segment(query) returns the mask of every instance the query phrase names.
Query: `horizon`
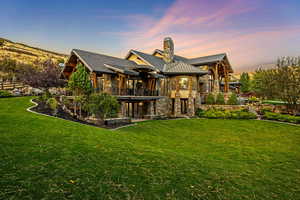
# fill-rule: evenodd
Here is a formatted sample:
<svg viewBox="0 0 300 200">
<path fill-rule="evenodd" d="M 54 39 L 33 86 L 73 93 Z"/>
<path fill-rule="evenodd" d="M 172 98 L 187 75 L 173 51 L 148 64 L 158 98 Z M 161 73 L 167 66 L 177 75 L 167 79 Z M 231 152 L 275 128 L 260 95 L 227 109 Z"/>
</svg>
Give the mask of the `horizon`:
<svg viewBox="0 0 300 200">
<path fill-rule="evenodd" d="M 0 22 L 1 28 L 0 37 L 53 51 L 69 54 L 72 49 L 76 48 L 124 58 L 129 49 L 135 49 L 149 53 L 162 48 L 162 42 L 165 37 L 169 36 L 173 38 L 175 45 L 175 54 L 187 57 L 197 57 L 226 52 L 235 71 L 240 71 L 260 64 L 275 62 L 279 56 L 299 56 L 300 34 L 299 12 L 300 2 L 295 0 L 281 1 L 266 0 L 262 1 L 256 0 L 250 2 L 243 0 L 228 0 L 220 2 L 216 0 L 212 1 L 204 0 L 199 1 L 195 0 L 160 1 L 156 0 L 150 2 L 146 1 L 132 1 L 128 2 L 118 1 L 102 2 L 90 0 L 89 4 L 78 1 L 65 5 L 57 0 L 49 2 L 12 0 L 8 2 L 3 2 L 1 6 L 3 10 L 0 14 Z"/>
</svg>

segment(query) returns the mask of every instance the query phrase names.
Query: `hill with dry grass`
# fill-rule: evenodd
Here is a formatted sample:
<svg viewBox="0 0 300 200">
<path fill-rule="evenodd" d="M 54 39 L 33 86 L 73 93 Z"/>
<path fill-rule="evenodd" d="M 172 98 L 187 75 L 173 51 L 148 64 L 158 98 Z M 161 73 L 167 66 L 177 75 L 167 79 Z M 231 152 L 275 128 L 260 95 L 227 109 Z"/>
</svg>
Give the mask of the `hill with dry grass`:
<svg viewBox="0 0 300 200">
<path fill-rule="evenodd" d="M 0 60 L 7 58 L 15 60 L 19 63 L 29 64 L 33 64 L 42 62 L 46 60 L 50 59 L 54 62 L 63 62 L 67 59 L 67 55 L 51 51 L 45 50 L 40 48 L 34 47 L 24 44 L 11 41 L 7 39 L 1 38 L 0 39 Z"/>
</svg>

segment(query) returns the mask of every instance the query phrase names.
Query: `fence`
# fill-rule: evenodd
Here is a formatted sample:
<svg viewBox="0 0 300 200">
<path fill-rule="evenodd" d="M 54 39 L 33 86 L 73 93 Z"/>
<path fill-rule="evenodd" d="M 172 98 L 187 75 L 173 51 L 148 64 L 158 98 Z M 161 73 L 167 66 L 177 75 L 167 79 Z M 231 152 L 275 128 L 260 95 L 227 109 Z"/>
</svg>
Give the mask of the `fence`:
<svg viewBox="0 0 300 200">
<path fill-rule="evenodd" d="M 18 89 L 22 89 L 26 87 L 26 85 L 22 84 L 24 83 L 13 81 L 0 81 L 0 89 L 3 90 L 11 90 Z"/>
</svg>

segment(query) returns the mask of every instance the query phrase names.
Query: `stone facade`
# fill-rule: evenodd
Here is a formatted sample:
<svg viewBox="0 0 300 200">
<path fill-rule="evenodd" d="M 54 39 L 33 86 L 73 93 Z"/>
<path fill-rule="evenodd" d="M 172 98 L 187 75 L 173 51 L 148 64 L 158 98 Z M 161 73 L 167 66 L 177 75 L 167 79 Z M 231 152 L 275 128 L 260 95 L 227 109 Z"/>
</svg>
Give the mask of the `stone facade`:
<svg viewBox="0 0 300 200">
<path fill-rule="evenodd" d="M 156 114 L 160 116 L 169 116 L 170 114 L 170 99 L 168 97 L 164 97 L 156 101 Z"/>
</svg>

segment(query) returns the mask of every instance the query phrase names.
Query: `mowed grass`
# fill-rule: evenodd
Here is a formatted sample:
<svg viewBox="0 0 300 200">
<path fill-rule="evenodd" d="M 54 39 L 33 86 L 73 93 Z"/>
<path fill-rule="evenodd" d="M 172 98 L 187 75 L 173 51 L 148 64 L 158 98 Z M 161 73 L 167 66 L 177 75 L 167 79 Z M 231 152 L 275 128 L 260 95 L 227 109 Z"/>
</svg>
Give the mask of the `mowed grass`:
<svg viewBox="0 0 300 200">
<path fill-rule="evenodd" d="M 0 199 L 235 199 L 300 199 L 300 127 L 270 122 L 240 120 L 184 119 L 180 120 L 150 121 L 115 131 L 107 130 L 58 119 L 42 116 L 27 112 L 26 108 L 30 106 L 29 98 L 18 98 L 0 99 Z"/>
</svg>

